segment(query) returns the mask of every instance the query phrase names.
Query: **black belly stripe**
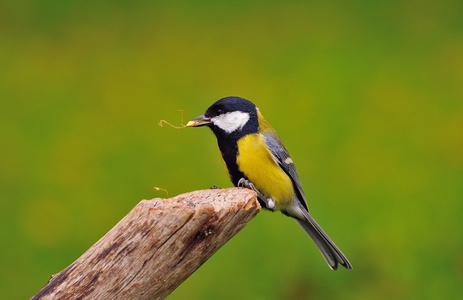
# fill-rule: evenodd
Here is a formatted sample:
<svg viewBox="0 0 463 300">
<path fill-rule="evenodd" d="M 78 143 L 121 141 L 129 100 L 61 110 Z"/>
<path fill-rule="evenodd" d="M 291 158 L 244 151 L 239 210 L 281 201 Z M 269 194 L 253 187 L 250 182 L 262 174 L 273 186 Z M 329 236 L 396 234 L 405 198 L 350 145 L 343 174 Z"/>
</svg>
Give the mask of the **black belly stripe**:
<svg viewBox="0 0 463 300">
<path fill-rule="evenodd" d="M 240 171 L 236 162 L 237 154 L 238 156 L 238 151 L 237 142 L 233 140 L 234 141 L 226 140 L 220 140 L 218 143 L 219 148 L 228 170 L 232 182 L 236 187 L 239 180 L 243 178 L 247 179 L 247 177 Z"/>
</svg>

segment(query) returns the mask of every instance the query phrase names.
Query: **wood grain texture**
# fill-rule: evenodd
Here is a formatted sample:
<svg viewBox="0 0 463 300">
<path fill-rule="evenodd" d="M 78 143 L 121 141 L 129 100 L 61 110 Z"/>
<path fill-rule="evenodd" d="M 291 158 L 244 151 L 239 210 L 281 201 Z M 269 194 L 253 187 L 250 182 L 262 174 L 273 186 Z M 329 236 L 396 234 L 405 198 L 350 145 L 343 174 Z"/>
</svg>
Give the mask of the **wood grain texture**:
<svg viewBox="0 0 463 300">
<path fill-rule="evenodd" d="M 150 200 L 143 200 L 104 236 L 71 265 L 52 277 L 46 285 L 30 299 L 164 299 L 222 246 L 246 225 L 260 210 L 256 195 L 252 190 L 238 188 L 228 189 L 214 189 L 195 191 L 167 199 L 158 198 Z"/>
</svg>

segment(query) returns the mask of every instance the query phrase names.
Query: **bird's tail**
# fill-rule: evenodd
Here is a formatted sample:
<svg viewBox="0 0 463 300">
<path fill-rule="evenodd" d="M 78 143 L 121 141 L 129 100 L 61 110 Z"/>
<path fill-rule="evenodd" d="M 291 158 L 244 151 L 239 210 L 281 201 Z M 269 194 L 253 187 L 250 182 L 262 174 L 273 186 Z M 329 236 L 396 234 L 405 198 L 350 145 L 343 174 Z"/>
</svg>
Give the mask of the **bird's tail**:
<svg viewBox="0 0 463 300">
<path fill-rule="evenodd" d="M 347 269 L 352 269 L 350 262 L 323 230 L 304 208 L 302 210 L 305 220 L 296 219 L 297 223 L 299 224 L 315 243 L 322 255 L 331 269 L 337 270 L 338 266 L 338 263 Z"/>
</svg>

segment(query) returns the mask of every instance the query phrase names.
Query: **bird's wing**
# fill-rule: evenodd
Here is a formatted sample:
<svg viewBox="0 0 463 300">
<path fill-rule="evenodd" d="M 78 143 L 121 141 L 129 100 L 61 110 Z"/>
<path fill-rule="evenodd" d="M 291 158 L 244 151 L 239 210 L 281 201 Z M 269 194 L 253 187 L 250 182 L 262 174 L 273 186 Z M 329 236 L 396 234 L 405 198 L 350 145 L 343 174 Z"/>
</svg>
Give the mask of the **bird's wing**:
<svg viewBox="0 0 463 300">
<path fill-rule="evenodd" d="M 278 164 L 291 179 L 295 188 L 296 193 L 300 202 L 302 206 L 308 210 L 308 208 L 303 188 L 294 164 L 292 160 L 289 155 L 288 151 L 281 140 L 277 134 L 274 130 L 270 130 L 269 132 L 263 133 L 266 139 L 267 146 L 269 150 L 272 154 Z"/>
</svg>

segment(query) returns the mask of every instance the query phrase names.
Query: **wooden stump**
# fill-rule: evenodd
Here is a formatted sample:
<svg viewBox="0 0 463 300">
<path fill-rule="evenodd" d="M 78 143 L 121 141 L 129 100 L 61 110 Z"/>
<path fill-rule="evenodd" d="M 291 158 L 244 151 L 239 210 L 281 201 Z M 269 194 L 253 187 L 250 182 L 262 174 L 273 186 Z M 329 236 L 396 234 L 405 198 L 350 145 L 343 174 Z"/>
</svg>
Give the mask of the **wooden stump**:
<svg viewBox="0 0 463 300">
<path fill-rule="evenodd" d="M 252 219 L 261 210 L 253 190 L 239 188 L 230 188 L 228 189 L 214 189 L 195 191 L 167 199 L 158 198 L 150 200 L 143 200 L 104 236 L 71 265 L 52 277 L 46 285 L 30 299 L 162 299 L 166 297 Z"/>
</svg>

